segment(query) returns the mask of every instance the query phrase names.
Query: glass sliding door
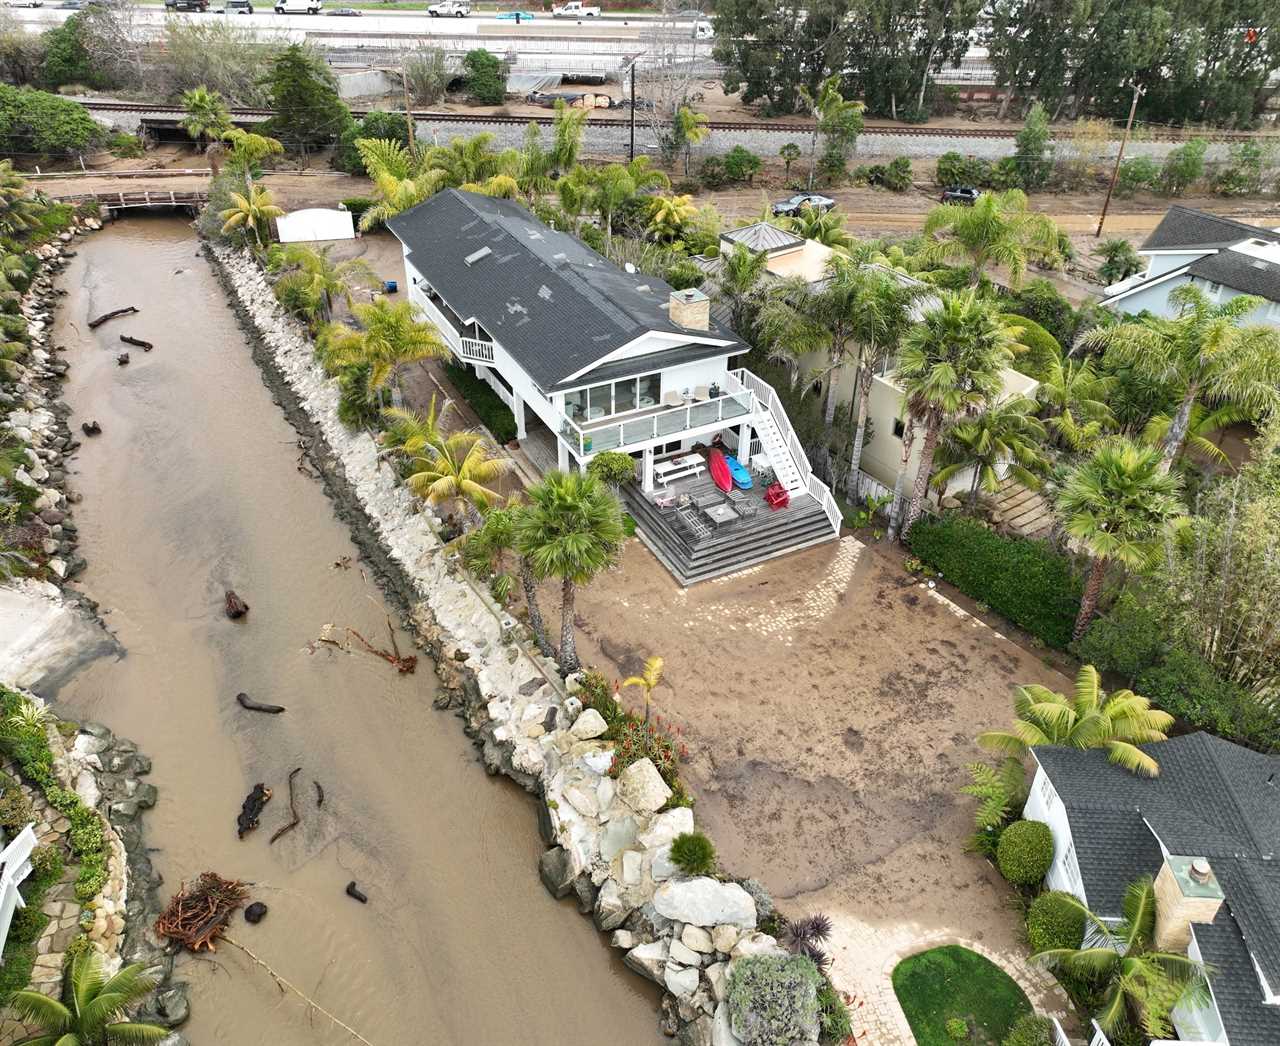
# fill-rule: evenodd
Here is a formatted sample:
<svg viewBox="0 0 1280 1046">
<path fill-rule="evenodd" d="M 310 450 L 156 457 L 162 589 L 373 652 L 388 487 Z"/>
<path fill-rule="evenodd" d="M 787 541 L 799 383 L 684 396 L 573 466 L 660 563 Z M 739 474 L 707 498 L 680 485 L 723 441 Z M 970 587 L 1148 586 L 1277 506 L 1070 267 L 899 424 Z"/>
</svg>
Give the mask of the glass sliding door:
<svg viewBox="0 0 1280 1046">
<path fill-rule="evenodd" d="M 586 420 L 587 395 L 585 390 L 575 390 L 564 394 L 564 408 L 566 416 L 576 423 L 581 424 Z"/>
<path fill-rule="evenodd" d="M 613 413 L 612 404 L 612 387 L 609 383 L 589 388 L 588 421 L 594 421 Z"/>
<path fill-rule="evenodd" d="M 646 409 L 658 406 L 661 398 L 661 374 L 651 374 L 638 379 L 638 399 L 637 404 L 639 409 Z"/>
<path fill-rule="evenodd" d="M 614 413 L 621 413 L 633 411 L 637 406 L 637 384 L 635 378 L 614 383 Z"/>
</svg>

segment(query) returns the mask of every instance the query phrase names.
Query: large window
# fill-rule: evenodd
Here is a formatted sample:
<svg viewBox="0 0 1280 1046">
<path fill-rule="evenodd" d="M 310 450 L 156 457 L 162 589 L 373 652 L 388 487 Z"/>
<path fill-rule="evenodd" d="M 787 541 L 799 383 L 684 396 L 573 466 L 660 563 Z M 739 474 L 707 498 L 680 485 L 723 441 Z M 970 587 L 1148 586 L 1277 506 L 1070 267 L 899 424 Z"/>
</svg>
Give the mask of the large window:
<svg viewBox="0 0 1280 1046">
<path fill-rule="evenodd" d="M 577 390 L 565 393 L 565 413 L 570 419 L 579 424 L 586 420 L 586 405 L 587 395 L 586 390 Z"/>
<path fill-rule="evenodd" d="M 589 396 L 588 419 L 593 421 L 613 413 L 611 399 L 612 386 L 608 384 L 594 386 L 589 389 Z"/>
<path fill-rule="evenodd" d="M 633 379 L 614 383 L 614 413 L 622 413 L 635 410 L 637 403 L 636 397 L 637 382 Z"/>
<path fill-rule="evenodd" d="M 639 378 L 639 391 L 638 408 L 645 409 L 657 406 L 661 398 L 661 377 L 658 373 Z"/>
<path fill-rule="evenodd" d="M 661 375 L 655 374 L 637 378 L 631 378 L 565 393 L 565 412 L 569 418 L 580 424 L 597 421 L 608 416 L 649 409 L 659 406 L 661 398 Z"/>
</svg>

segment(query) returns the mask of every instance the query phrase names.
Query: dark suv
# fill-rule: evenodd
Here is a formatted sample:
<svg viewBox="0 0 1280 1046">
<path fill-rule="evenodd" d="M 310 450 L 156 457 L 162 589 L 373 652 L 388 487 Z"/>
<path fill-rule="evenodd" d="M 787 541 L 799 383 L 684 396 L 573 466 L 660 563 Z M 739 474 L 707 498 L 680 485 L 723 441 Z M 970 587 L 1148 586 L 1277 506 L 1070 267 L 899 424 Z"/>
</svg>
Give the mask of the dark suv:
<svg viewBox="0 0 1280 1046">
<path fill-rule="evenodd" d="M 940 202 L 968 206 L 974 205 L 981 194 L 980 190 L 972 187 L 952 187 L 944 190 L 940 197 Z"/>
<path fill-rule="evenodd" d="M 165 0 L 164 7 L 170 11 L 180 11 L 207 12 L 209 5 L 208 0 Z"/>
</svg>

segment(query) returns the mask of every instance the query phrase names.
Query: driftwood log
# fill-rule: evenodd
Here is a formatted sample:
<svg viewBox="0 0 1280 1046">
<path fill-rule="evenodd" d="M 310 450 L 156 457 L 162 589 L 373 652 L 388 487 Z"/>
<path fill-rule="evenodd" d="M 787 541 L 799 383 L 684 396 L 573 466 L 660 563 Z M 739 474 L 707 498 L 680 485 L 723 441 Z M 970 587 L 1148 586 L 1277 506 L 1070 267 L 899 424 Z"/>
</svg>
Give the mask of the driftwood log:
<svg viewBox="0 0 1280 1046">
<path fill-rule="evenodd" d="M 114 318 L 139 312 L 138 308 L 133 306 L 129 306 L 113 310 L 88 321 L 88 325 L 89 329 L 95 329 L 105 323 Z"/>
<path fill-rule="evenodd" d="M 239 704 L 246 709 L 257 712 L 269 714 L 279 714 L 283 713 L 288 709 L 284 706 L 262 703 L 252 700 L 245 692 L 241 692 L 236 695 L 236 699 Z"/>
<path fill-rule="evenodd" d="M 271 789 L 267 788 L 261 783 L 257 783 L 242 804 L 242 809 L 237 819 L 238 837 L 242 839 L 247 832 L 257 828 L 262 810 L 273 794 Z"/>
<path fill-rule="evenodd" d="M 248 894 L 245 885 L 238 881 L 224 879 L 213 872 L 205 872 L 189 887 L 184 883 L 155 922 L 156 933 L 195 952 L 216 949 L 216 941 L 224 932 L 229 918 L 242 905 Z"/>
<path fill-rule="evenodd" d="M 358 887 L 354 879 L 347 884 L 345 892 L 349 896 L 363 904 L 368 904 L 368 897 Z"/>
<path fill-rule="evenodd" d="M 291 818 L 290 822 L 278 829 L 270 838 L 269 845 L 273 844 L 281 837 L 298 826 L 300 818 L 296 808 L 294 788 L 294 780 L 297 774 L 300 773 L 301 767 L 297 767 L 291 771 L 288 777 L 289 803 Z"/>
<path fill-rule="evenodd" d="M 132 346 L 141 348 L 146 352 L 151 351 L 154 347 L 153 343 L 127 335 L 121 334 L 119 337 L 121 342 Z"/>
<path fill-rule="evenodd" d="M 313 783 L 316 793 L 316 802 L 317 808 L 323 807 L 325 799 L 325 793 L 323 788 L 318 781 L 313 779 Z"/>
<path fill-rule="evenodd" d="M 251 607 L 244 601 L 232 590 L 227 590 L 225 594 L 225 612 L 227 617 L 233 620 L 239 619 L 245 616 Z"/>
</svg>

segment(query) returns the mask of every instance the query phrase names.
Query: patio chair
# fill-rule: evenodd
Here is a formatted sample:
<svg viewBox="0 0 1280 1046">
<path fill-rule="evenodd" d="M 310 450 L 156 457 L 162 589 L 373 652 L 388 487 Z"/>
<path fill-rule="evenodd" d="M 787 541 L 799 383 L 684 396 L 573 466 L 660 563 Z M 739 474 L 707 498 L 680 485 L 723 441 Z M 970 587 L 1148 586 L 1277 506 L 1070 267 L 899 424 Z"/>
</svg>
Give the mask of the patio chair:
<svg viewBox="0 0 1280 1046">
<path fill-rule="evenodd" d="M 664 394 L 661 402 L 664 407 L 679 407 L 684 405 L 684 398 L 678 391 L 672 390 Z"/>
<path fill-rule="evenodd" d="M 709 386 L 695 386 L 693 393 L 693 399 L 698 402 L 708 401 L 711 397 Z"/>
<path fill-rule="evenodd" d="M 680 521 L 693 538 L 698 539 L 706 537 L 710 534 L 710 528 L 698 518 L 688 509 L 682 508 L 677 510 L 677 515 Z"/>
<path fill-rule="evenodd" d="M 651 500 L 655 507 L 662 511 L 669 510 L 676 507 L 677 497 L 676 493 L 665 492 L 654 494 Z"/>
<path fill-rule="evenodd" d="M 790 497 L 789 493 L 783 485 L 775 482 L 766 490 L 765 499 L 771 510 L 776 511 L 789 506 Z"/>
</svg>

